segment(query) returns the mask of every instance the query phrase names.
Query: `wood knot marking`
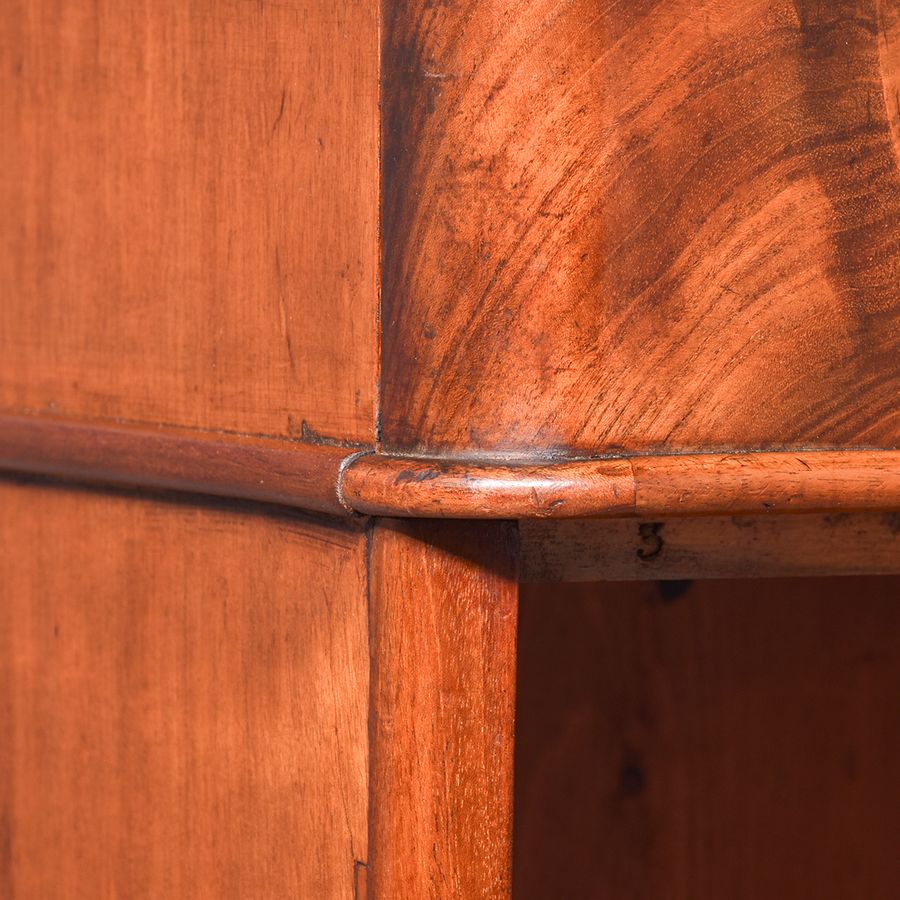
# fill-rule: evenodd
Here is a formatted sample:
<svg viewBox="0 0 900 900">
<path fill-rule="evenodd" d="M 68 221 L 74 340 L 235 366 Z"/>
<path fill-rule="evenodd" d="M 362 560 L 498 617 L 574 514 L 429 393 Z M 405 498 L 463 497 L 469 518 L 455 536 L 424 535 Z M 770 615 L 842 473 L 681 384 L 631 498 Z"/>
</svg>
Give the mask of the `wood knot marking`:
<svg viewBox="0 0 900 900">
<path fill-rule="evenodd" d="M 660 533 L 665 524 L 660 522 L 654 522 L 652 523 L 641 523 L 639 526 L 639 536 L 643 545 L 637 549 L 637 557 L 643 561 L 650 560 L 658 556 L 665 545 Z"/>
<path fill-rule="evenodd" d="M 638 795 L 642 793 L 646 786 L 646 776 L 643 768 L 638 762 L 632 761 L 626 761 L 622 766 L 619 776 L 619 782 L 622 792 L 628 795 Z"/>
<path fill-rule="evenodd" d="M 683 597 L 690 589 L 693 583 L 691 580 L 672 580 L 660 581 L 657 586 L 658 590 L 659 598 L 663 603 L 669 604 L 674 603 Z"/>
</svg>

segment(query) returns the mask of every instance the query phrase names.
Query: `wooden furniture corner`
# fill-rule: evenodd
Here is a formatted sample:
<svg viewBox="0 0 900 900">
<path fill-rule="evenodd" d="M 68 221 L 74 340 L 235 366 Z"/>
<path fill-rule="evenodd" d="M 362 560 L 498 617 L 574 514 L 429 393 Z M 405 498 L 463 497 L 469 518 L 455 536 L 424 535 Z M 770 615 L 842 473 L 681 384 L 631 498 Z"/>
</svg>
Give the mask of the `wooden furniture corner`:
<svg viewBox="0 0 900 900">
<path fill-rule="evenodd" d="M 641 0 L 207 3 L 8 0 L 0 25 L 0 751 L 0 898 L 220 898 L 596 900 L 895 899 L 900 880 L 900 278 L 900 0 Z"/>
</svg>

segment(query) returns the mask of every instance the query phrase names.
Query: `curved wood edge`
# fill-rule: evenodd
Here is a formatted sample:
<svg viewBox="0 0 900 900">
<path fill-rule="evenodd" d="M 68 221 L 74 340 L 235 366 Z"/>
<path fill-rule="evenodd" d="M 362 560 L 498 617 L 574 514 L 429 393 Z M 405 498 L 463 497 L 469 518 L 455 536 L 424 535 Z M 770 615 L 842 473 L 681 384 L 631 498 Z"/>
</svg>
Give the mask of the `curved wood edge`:
<svg viewBox="0 0 900 900">
<path fill-rule="evenodd" d="M 73 480 L 191 492 L 288 505 L 313 511 L 347 516 L 353 513 L 341 503 L 338 488 L 340 468 L 358 455 L 345 448 L 259 438 L 181 430 L 174 428 L 147 428 L 57 420 L 34 416 L 0 416 L 0 469 L 49 475 Z"/>
<path fill-rule="evenodd" d="M 408 517 L 512 519 L 519 518 L 562 518 L 598 515 L 628 515 L 633 514 L 635 499 L 631 464 L 626 460 L 505 464 L 422 459 L 374 455 L 356 460 L 346 468 L 342 481 L 342 494 L 347 505 L 363 514 Z"/>
<path fill-rule="evenodd" d="M 514 519 L 750 514 L 764 512 L 892 511 L 900 508 L 900 451 L 858 450 L 709 454 L 574 461 L 511 462 L 409 458 L 347 448 L 216 433 L 69 421 L 33 416 L 0 416 L 0 469 L 50 475 L 69 479 L 200 493 L 275 503 L 328 514 L 428 518 Z"/>
<path fill-rule="evenodd" d="M 415 459 L 380 455 L 362 456 L 347 466 L 342 479 L 342 495 L 347 505 L 362 514 L 438 518 L 506 518 L 655 517 L 797 511 L 811 512 L 900 509 L 900 451 L 850 450 L 701 455 L 518 464 Z"/>
</svg>

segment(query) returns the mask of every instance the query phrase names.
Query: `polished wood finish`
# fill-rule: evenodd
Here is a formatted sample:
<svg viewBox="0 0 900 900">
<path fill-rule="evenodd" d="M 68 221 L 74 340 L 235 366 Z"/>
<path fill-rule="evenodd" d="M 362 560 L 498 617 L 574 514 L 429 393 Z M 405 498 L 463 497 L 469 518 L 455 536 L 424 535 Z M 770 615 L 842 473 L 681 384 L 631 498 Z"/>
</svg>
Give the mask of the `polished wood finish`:
<svg viewBox="0 0 900 900">
<path fill-rule="evenodd" d="M 565 582 L 833 575 L 900 574 L 900 512 L 888 513 L 847 513 L 675 518 L 661 521 L 584 519 L 551 522 L 524 519 L 519 523 L 521 540 L 521 577 L 524 582 Z"/>
<path fill-rule="evenodd" d="M 591 516 L 671 516 L 873 509 L 889 511 L 900 510 L 900 451 L 821 452 L 716 454 L 588 460 L 572 462 L 550 460 L 537 464 L 528 461 L 425 459 L 380 454 L 361 455 L 346 466 L 340 483 L 346 504 L 360 513 L 445 518 L 567 518 Z"/>
<path fill-rule="evenodd" d="M 375 527 L 372 552 L 371 644 L 372 654 L 369 900 L 396 900 L 400 898 L 503 898 L 509 895 L 511 849 L 513 722 L 517 604 L 515 527 L 505 523 L 410 523 L 384 521 Z"/>
<path fill-rule="evenodd" d="M 385 3 L 383 50 L 383 307 L 382 418 L 384 449 L 417 453 L 552 452 L 575 455 L 624 452 L 900 446 L 900 169 L 900 118 L 895 95 L 900 72 L 900 8 L 894 0 L 758 0 L 742 3 L 701 0 L 476 2 Z"/>
<path fill-rule="evenodd" d="M 897 571 L 900 459 L 900 0 L 520 0 L 204 2 L 10 0 L 0 23 L 0 469 L 33 475 L 0 477 L 0 894 L 4 897 L 498 898 L 510 895 L 518 581 L 549 578 L 669 578 Z M 591 588 L 527 587 L 516 891 L 526 897 L 880 897 L 899 880 L 887 854 L 896 814 L 897 705 L 896 582 L 851 581 L 601 589 L 598 613 Z"/>
<path fill-rule="evenodd" d="M 354 455 L 346 448 L 310 445 L 304 442 L 233 436 L 170 428 L 141 428 L 29 417 L 0 417 L 0 469 L 51 475 L 73 480 L 182 491 L 257 500 L 346 516 L 351 512 L 340 500 L 338 485 L 341 468 Z"/>
<path fill-rule="evenodd" d="M 690 514 L 789 512 L 809 510 L 900 509 L 900 451 L 887 451 L 822 452 L 706 455 L 634 458 L 632 462 L 636 488 L 636 511 L 643 515 L 660 515 L 668 512 Z"/>
<path fill-rule="evenodd" d="M 0 117 L 4 133 L 0 153 L 0 295 L 0 409 L 314 439 L 316 435 L 355 441 L 372 441 L 375 417 L 377 270 L 378 3 L 374 0 L 337 3 L 286 0 L 273 4 L 237 2 L 186 4 L 178 0 L 78 3 L 55 0 L 10 0 L 0 23 Z"/>
<path fill-rule="evenodd" d="M 634 509 L 634 489 L 631 466 L 627 460 L 598 462 L 533 464 L 392 457 L 378 454 L 357 458 L 345 468 L 341 483 L 342 496 L 348 506 L 363 514 L 413 517 L 507 519 L 533 517 L 564 517 L 591 514 L 630 515 Z"/>
<path fill-rule="evenodd" d="M 900 510 L 900 452 L 876 451 L 717 455 L 544 462 L 420 459 L 384 455 L 344 446 L 215 434 L 172 428 L 142 428 L 35 417 L 0 416 L 0 469 L 56 475 L 70 479 L 204 493 L 253 499 L 330 513 L 441 518 L 492 519 L 659 516 L 809 511 Z"/>
<path fill-rule="evenodd" d="M 782 898 L 894 900 L 900 880 L 897 835 L 900 831 L 900 581 L 896 578 L 838 579 L 528 586 L 522 589 L 520 615 L 513 897 L 522 900 L 562 897 L 583 900 L 752 900 Z"/>
<path fill-rule="evenodd" d="M 367 855 L 367 588 L 365 535 L 356 529 L 268 509 L 215 502 L 176 502 L 7 481 L 0 483 L 0 816 L 3 827 L 0 896 L 12 898 L 311 897 L 350 899 Z"/>
</svg>

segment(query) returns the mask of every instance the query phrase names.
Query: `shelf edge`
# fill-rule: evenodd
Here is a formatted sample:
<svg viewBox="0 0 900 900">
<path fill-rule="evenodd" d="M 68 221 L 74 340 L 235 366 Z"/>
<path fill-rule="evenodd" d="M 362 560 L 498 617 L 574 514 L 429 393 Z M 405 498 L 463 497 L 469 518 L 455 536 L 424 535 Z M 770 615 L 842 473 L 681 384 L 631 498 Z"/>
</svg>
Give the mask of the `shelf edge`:
<svg viewBox="0 0 900 900">
<path fill-rule="evenodd" d="M 659 518 L 688 515 L 721 515 L 775 512 L 814 512 L 900 509 L 900 451 L 850 450 L 633 457 L 617 459 L 516 464 L 478 461 L 468 462 L 370 455 L 359 458 L 343 472 L 342 491 L 347 504 L 361 514 L 447 518 L 547 518 L 624 517 Z"/>
<path fill-rule="evenodd" d="M 137 427 L 128 425 L 92 423 L 35 416 L 4 416 L 0 416 L 0 470 L 39 474 L 75 481 L 187 492 L 285 505 L 323 513 L 346 516 L 352 514 L 340 501 L 337 485 L 341 467 L 347 459 L 359 455 L 343 447 L 323 446 L 293 441 L 222 434 L 169 427 Z"/>
<path fill-rule="evenodd" d="M 571 461 L 447 460 L 377 454 L 373 450 L 176 429 L 92 423 L 35 416 L 1 415 L 0 420 L 0 469 L 53 476 L 70 480 L 199 493 L 279 504 L 335 515 L 478 519 L 663 518 L 688 515 L 737 515 L 761 513 L 900 510 L 900 450 L 834 450 L 783 452 L 712 453 Z"/>
</svg>

